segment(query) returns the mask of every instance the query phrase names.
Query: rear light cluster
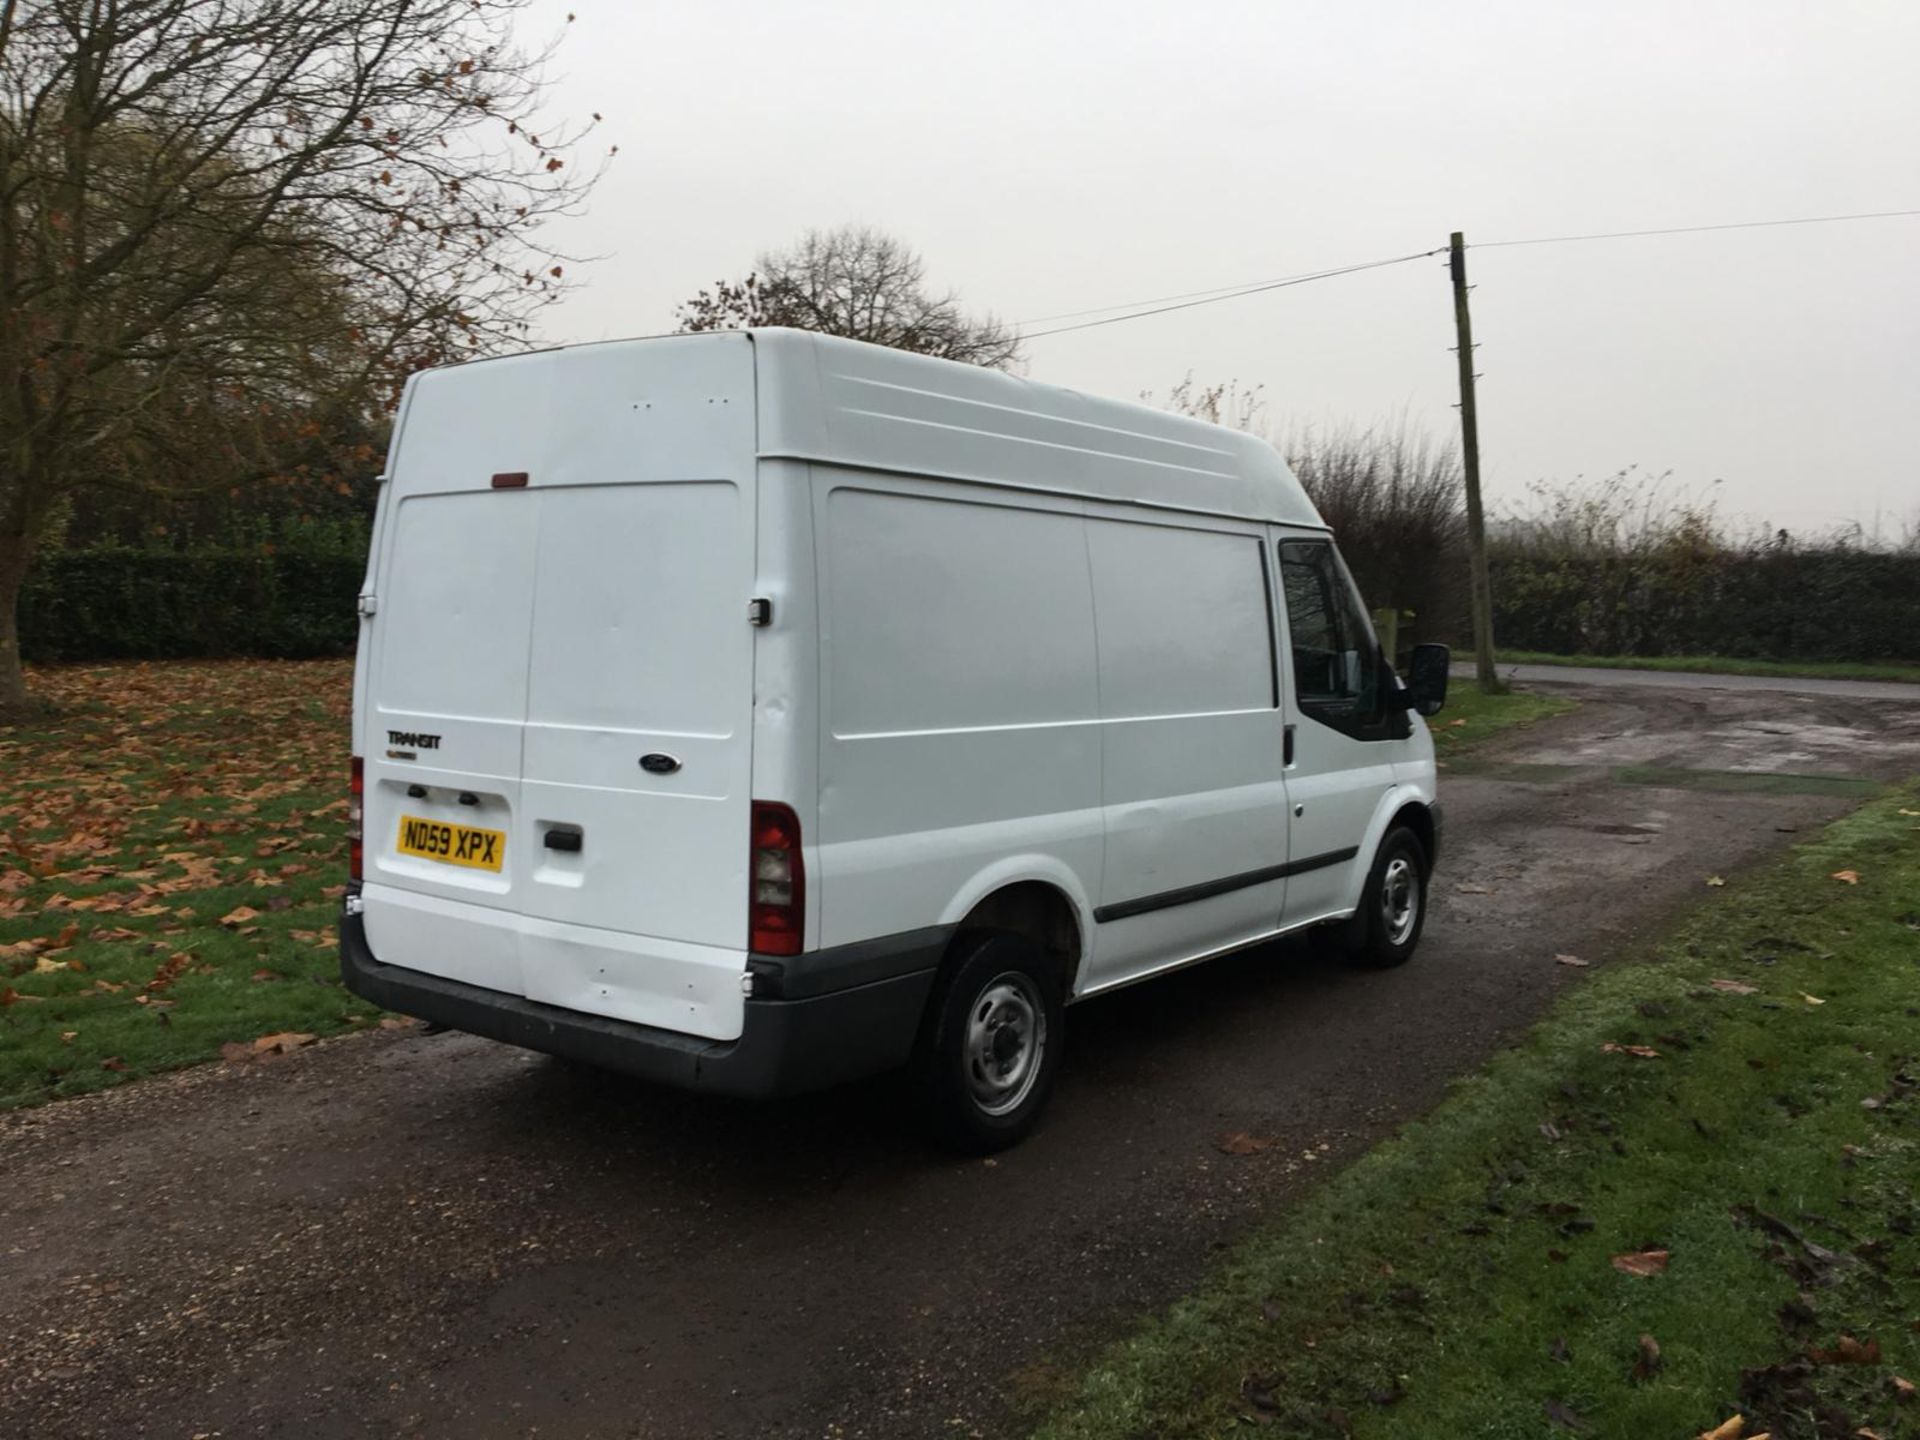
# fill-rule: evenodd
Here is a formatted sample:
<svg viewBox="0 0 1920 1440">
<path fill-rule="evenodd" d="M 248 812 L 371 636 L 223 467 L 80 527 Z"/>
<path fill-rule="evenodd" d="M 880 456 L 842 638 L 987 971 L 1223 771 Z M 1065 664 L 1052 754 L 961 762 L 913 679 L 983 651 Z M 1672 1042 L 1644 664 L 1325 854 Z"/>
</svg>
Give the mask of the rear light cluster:
<svg viewBox="0 0 1920 1440">
<path fill-rule="evenodd" d="M 364 774 L 364 762 L 361 756 L 353 756 L 351 760 L 348 818 L 349 864 L 349 878 L 355 880 L 362 879 L 363 864 Z"/>
<path fill-rule="evenodd" d="M 804 927 L 804 872 L 799 821 L 791 808 L 783 804 L 755 801 L 751 811 L 750 948 L 756 953 L 785 956 L 801 953 Z"/>
</svg>

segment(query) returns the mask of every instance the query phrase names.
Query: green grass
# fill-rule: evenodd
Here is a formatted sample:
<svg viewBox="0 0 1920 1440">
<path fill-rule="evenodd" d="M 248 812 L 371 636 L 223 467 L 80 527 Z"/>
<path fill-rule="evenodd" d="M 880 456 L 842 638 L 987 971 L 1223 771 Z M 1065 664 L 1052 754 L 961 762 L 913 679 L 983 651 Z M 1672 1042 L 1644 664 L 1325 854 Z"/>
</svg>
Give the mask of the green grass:
<svg viewBox="0 0 1920 1440">
<path fill-rule="evenodd" d="M 1470 750 L 1503 731 L 1571 710 L 1578 703 L 1569 698 L 1522 691 L 1512 691 L 1491 696 L 1481 691 L 1470 677 L 1456 677 L 1450 686 L 1444 710 L 1427 721 L 1434 738 L 1437 756 L 1441 759 Z"/>
<path fill-rule="evenodd" d="M 338 984 L 337 909 L 345 871 L 344 824 L 350 667 L 344 662 L 77 666 L 40 672 L 31 680 L 56 713 L 0 730 L 0 1108 L 70 1095 L 218 1056 L 223 1047 L 279 1031 L 322 1035 L 374 1022 L 379 1014 Z"/>
<path fill-rule="evenodd" d="M 1498 663 L 1671 671 L 1781 677 L 1795 677 L 1920 683 L 1920 665 L 1893 663 L 1778 661 L 1717 656 L 1675 656 L 1669 657 L 1558 655 L 1529 651 L 1501 650 L 1497 653 Z"/>
<path fill-rule="evenodd" d="M 1885 1439 L 1914 1433 L 1920 1402 L 1898 1403 L 1891 1377 L 1920 1377 L 1920 785 L 1847 817 L 1767 871 L 1728 883 L 1658 946 L 1653 962 L 1608 966 L 1574 989 L 1524 1042 L 1460 1085 L 1438 1110 L 1328 1182 L 1287 1217 L 1240 1246 L 1197 1292 L 1110 1350 L 1039 1429 L 1045 1440 L 1220 1436 L 1264 1421 L 1285 1437 L 1544 1437 L 1692 1437 L 1740 1412 L 1776 1440 L 1811 1440 L 1868 1426 Z M 1809 1347 L 1833 1350 L 1845 1335 L 1879 1346 L 1877 1364 L 1815 1364 Z M 1616 1271 L 1611 1257 L 1658 1248 L 1672 1255 L 1665 1273 L 1639 1278 Z M 1658 1343 L 1659 1370 L 1634 1376 L 1641 1335 Z M 1602 1051 L 1607 1043 L 1652 1046 L 1656 1059 Z M 1750 995 L 1714 987 L 1715 979 L 1755 987 Z"/>
</svg>

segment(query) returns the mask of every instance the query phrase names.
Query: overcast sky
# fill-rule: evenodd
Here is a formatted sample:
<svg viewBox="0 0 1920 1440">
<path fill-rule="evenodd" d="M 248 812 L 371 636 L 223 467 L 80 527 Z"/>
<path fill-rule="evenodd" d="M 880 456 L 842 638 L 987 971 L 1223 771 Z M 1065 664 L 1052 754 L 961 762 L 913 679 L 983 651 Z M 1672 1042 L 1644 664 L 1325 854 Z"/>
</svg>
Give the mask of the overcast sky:
<svg viewBox="0 0 1920 1440">
<path fill-rule="evenodd" d="M 602 257 L 543 326 L 555 342 L 671 330 L 676 302 L 813 226 L 876 224 L 920 248 L 934 281 L 1013 321 L 1412 253 L 1464 230 L 1469 242 L 1920 207 L 1920 6 L 1909 0 L 1610 0 L 1586 5 L 1395 0 L 1127 3 L 877 0 L 538 0 L 533 29 L 569 25 L 554 71 L 556 114 L 601 110 L 620 155 L 563 244 Z M 1471 251 L 1484 467 L 1495 506 L 1518 504 L 1532 480 L 1603 476 L 1629 465 L 1672 473 L 1677 490 L 1716 490 L 1724 514 L 1794 527 L 1920 523 L 1920 218 Z M 1438 258 L 1030 343 L 1025 374 L 1121 398 L 1194 377 L 1264 385 L 1275 429 L 1406 415 L 1439 432 L 1455 427 L 1451 296 Z"/>
</svg>

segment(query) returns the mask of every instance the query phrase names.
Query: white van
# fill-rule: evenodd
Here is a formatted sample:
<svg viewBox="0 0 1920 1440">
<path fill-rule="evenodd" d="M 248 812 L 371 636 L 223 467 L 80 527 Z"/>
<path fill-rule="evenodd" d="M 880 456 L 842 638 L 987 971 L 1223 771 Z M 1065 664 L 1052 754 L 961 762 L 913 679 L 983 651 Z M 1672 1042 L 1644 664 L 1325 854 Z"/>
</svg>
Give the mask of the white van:
<svg viewBox="0 0 1920 1440">
<path fill-rule="evenodd" d="M 353 730 L 357 830 L 342 939 L 346 985 L 379 1005 L 482 1035 L 705 1091 L 768 1097 L 910 1066 L 948 1139 L 979 1150 L 1011 1143 L 1030 1128 L 1051 1091 L 1070 1003 L 1288 932 L 1341 921 L 1336 938 L 1372 964 L 1402 962 L 1418 942 L 1441 825 L 1427 715 L 1445 699 L 1446 650 L 1424 646 L 1401 685 L 1316 510 L 1271 445 L 1226 428 L 944 361 L 809 333 L 772 329 L 597 344 L 429 370 L 408 385 L 379 502 L 360 624 Z"/>
</svg>

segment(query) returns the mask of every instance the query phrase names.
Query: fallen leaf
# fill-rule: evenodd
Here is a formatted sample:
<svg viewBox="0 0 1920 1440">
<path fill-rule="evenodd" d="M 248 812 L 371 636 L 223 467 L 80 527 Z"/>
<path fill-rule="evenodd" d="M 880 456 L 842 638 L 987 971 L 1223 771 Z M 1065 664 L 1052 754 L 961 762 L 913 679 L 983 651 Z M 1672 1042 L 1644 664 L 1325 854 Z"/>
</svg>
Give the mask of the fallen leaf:
<svg viewBox="0 0 1920 1440">
<path fill-rule="evenodd" d="M 1467 895 L 1485 895 L 1493 893 L 1488 887 L 1475 883 L 1462 883 L 1455 886 L 1456 893 Z"/>
<path fill-rule="evenodd" d="M 1819 1365 L 1877 1365 L 1881 1359 L 1881 1348 L 1877 1340 L 1862 1341 L 1844 1333 L 1831 1349 L 1808 1347 L 1808 1357 Z"/>
<path fill-rule="evenodd" d="M 1744 1433 L 1745 1425 L 1744 1416 L 1736 1415 L 1711 1430 L 1701 1433 L 1697 1440 L 1740 1440 Z"/>
<path fill-rule="evenodd" d="M 1622 1045 L 1615 1042 L 1606 1042 L 1601 1048 L 1601 1053 L 1610 1054 L 1623 1054 L 1645 1059 L 1660 1059 L 1660 1052 L 1653 1047 L 1641 1045 Z"/>
<path fill-rule="evenodd" d="M 125 1072 L 128 1068 L 126 1062 L 116 1055 L 103 1060 L 100 1069 L 116 1072 Z"/>
<path fill-rule="evenodd" d="M 1830 878 L 1851 885 L 1858 885 L 1860 877 L 1858 872 L 1850 869 L 1844 869 L 1833 873 Z"/>
<path fill-rule="evenodd" d="M 1584 968 L 1588 967 L 1589 962 L 1572 954 L 1556 954 L 1554 958 L 1558 964 L 1565 966 Z"/>
<path fill-rule="evenodd" d="M 1723 887 L 1726 883 L 1724 879 L 1717 875 L 1712 875 L 1707 878 L 1705 882 L 1708 887 Z"/>
<path fill-rule="evenodd" d="M 1916 1397 L 1916 1387 L 1914 1383 L 1899 1376 L 1890 1376 L 1888 1384 L 1896 1399 L 1903 1403 L 1911 1401 Z"/>
<path fill-rule="evenodd" d="M 1645 1277 L 1663 1273 L 1667 1268 L 1671 1252 L 1664 1250 L 1649 1250 L 1612 1256 L 1610 1262 L 1613 1268 L 1622 1274 Z"/>
<path fill-rule="evenodd" d="M 402 1016 L 384 1016 L 378 1022 L 379 1028 L 387 1030 L 395 1030 L 411 1028 L 416 1024 L 414 1018 Z"/>
<path fill-rule="evenodd" d="M 80 1032 L 72 1030 L 60 1032 L 60 1041 L 64 1044 L 71 1044 Z"/>
<path fill-rule="evenodd" d="M 1808 1005 L 1817 1006 L 1824 1005 L 1825 1001 L 1822 999 L 1805 992 L 1801 992 L 1800 996 Z"/>
<path fill-rule="evenodd" d="M 282 978 L 279 973 L 270 969 L 262 968 L 256 970 L 251 977 L 255 982 L 277 981 Z"/>
<path fill-rule="evenodd" d="M 256 1056 L 288 1053 L 295 1049 L 314 1043 L 317 1037 L 313 1034 L 302 1032 L 278 1032 L 259 1037 L 251 1043 L 251 1052 Z"/>
<path fill-rule="evenodd" d="M 1270 1148 L 1274 1142 L 1271 1138 L 1256 1137 L 1246 1132 L 1227 1132 L 1216 1139 L 1215 1146 L 1224 1154 L 1240 1156 L 1252 1155 Z"/>
<path fill-rule="evenodd" d="M 1546 1401 L 1543 1408 L 1549 1419 L 1570 1430 L 1583 1433 L 1590 1429 L 1588 1422 L 1583 1417 L 1566 1405 L 1557 1401 Z"/>
<path fill-rule="evenodd" d="M 1633 1379 L 1644 1382 L 1660 1371 L 1662 1362 L 1661 1349 L 1654 1337 L 1648 1333 L 1643 1333 L 1638 1337 L 1637 1357 L 1632 1368 Z"/>
<path fill-rule="evenodd" d="M 259 917 L 259 912 L 249 906 L 241 905 L 220 919 L 219 924 L 231 928 L 241 926 Z"/>
<path fill-rule="evenodd" d="M 1713 988 L 1726 993 L 1738 995 L 1750 995 L 1758 993 L 1758 988 L 1735 980 L 1727 979 L 1714 979 L 1709 982 Z"/>
</svg>

